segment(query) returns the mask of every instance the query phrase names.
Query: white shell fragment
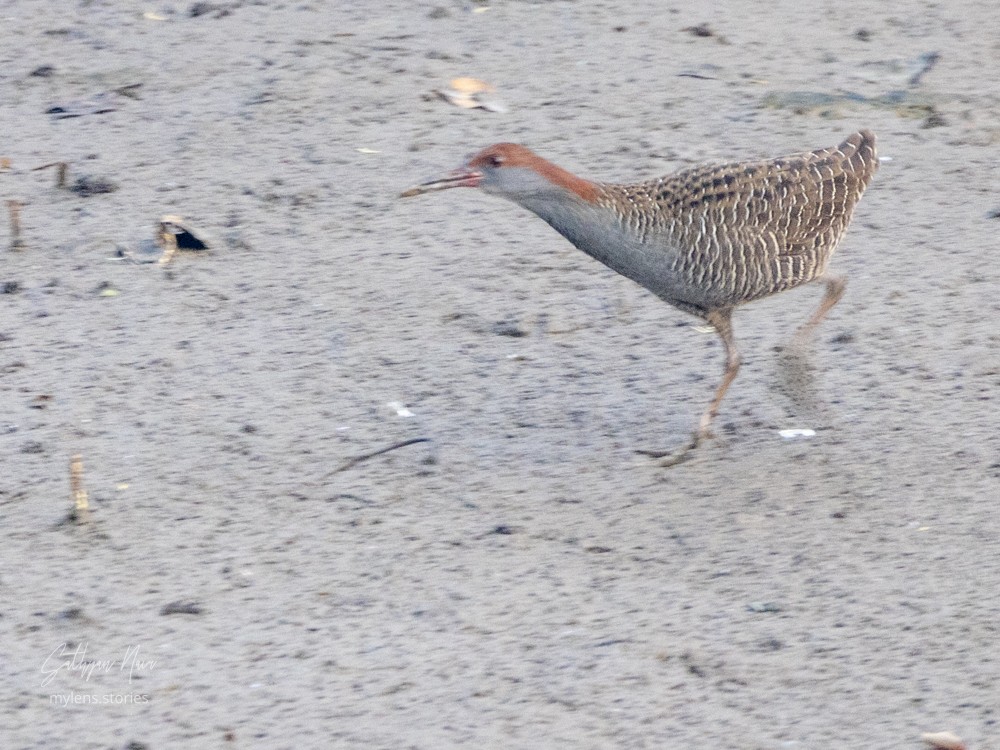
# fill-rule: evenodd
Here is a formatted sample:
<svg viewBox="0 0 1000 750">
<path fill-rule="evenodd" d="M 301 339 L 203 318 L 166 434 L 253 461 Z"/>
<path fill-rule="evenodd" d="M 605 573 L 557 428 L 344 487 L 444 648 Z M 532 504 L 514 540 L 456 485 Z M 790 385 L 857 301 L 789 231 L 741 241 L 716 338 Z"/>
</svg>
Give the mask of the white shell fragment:
<svg viewBox="0 0 1000 750">
<path fill-rule="evenodd" d="M 785 439 L 790 439 L 814 437 L 816 433 L 814 429 L 784 429 L 779 431 L 780 436 Z"/>
<path fill-rule="evenodd" d="M 188 222 L 178 215 L 165 215 L 160 218 L 159 227 L 161 236 L 172 235 L 175 239 L 178 248 L 184 250 L 209 250 L 209 244 L 201 231 L 196 229 Z"/>
<path fill-rule="evenodd" d="M 146 238 L 137 241 L 133 246 L 124 245 L 122 244 L 116 245 L 116 257 L 133 263 L 147 264 L 145 263 L 157 263 L 163 256 L 163 249 L 157 241 L 153 239 Z"/>
<path fill-rule="evenodd" d="M 410 417 L 414 416 L 413 412 L 411 411 L 399 402 L 393 401 L 387 403 L 387 406 L 396 412 L 397 416 L 404 417 Z"/>
<path fill-rule="evenodd" d="M 167 265 L 178 250 L 199 251 L 209 250 L 209 244 L 200 231 L 195 229 L 180 216 L 172 215 L 163 215 L 159 221 L 157 240 L 163 248 L 163 253 L 159 260 L 159 265 Z"/>
<path fill-rule="evenodd" d="M 189 251 L 205 251 L 210 249 L 211 243 L 203 232 L 195 228 L 180 216 L 174 215 L 164 215 L 155 224 L 154 237 L 135 241 L 128 245 L 116 245 L 116 256 L 134 263 L 157 263 L 162 266 L 170 262 L 178 250 Z"/>
</svg>

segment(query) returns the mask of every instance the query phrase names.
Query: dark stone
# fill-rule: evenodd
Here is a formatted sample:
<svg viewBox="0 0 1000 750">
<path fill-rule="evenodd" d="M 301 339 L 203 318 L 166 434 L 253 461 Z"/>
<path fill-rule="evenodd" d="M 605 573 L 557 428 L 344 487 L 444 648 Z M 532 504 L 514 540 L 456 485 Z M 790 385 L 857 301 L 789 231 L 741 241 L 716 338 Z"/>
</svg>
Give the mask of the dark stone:
<svg viewBox="0 0 1000 750">
<path fill-rule="evenodd" d="M 78 178 L 69 189 L 80 196 L 87 197 L 94 195 L 110 193 L 116 192 L 119 188 L 118 184 L 108 178 L 85 175 Z"/>
</svg>

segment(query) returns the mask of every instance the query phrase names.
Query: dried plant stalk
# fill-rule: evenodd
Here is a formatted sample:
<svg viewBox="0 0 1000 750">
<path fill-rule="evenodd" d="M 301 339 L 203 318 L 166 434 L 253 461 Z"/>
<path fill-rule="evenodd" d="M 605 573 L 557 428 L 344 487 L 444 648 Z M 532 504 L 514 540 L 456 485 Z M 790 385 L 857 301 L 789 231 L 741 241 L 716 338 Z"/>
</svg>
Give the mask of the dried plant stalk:
<svg viewBox="0 0 1000 750">
<path fill-rule="evenodd" d="M 79 522 L 83 522 L 89 520 L 89 505 L 87 492 L 83 486 L 83 470 L 82 457 L 79 453 L 72 456 L 70 467 L 70 479 L 71 491 L 74 502 L 74 518 Z"/>
<path fill-rule="evenodd" d="M 6 202 L 8 208 L 10 224 L 11 238 L 11 249 L 19 249 L 23 247 L 23 241 L 21 238 L 21 232 L 20 211 L 23 204 L 19 200 L 8 199 Z"/>
<path fill-rule="evenodd" d="M 31 171 L 39 171 L 55 167 L 57 168 L 56 185 L 57 188 L 65 188 L 67 177 L 69 164 L 64 161 L 59 161 L 57 162 L 52 162 L 32 169 Z"/>
</svg>

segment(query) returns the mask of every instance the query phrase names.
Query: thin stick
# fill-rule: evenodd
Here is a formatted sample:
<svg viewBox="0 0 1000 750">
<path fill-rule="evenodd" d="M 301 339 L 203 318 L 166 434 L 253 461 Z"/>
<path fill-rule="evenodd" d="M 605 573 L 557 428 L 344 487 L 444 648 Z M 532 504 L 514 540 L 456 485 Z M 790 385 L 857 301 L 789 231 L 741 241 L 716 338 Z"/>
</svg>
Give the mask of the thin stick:
<svg viewBox="0 0 1000 750">
<path fill-rule="evenodd" d="M 73 496 L 74 506 L 73 519 L 80 523 L 89 521 L 89 505 L 87 492 L 84 488 L 82 478 L 83 470 L 82 457 L 79 453 L 72 456 L 70 467 L 70 476 L 71 492 Z"/>
<path fill-rule="evenodd" d="M 9 214 L 11 235 L 11 249 L 16 250 L 21 249 L 24 244 L 20 236 L 21 232 L 20 214 L 20 210 L 23 204 L 19 200 L 8 199 L 6 202 Z"/>
<path fill-rule="evenodd" d="M 430 442 L 430 438 L 422 437 L 418 437 L 395 443 L 387 447 L 351 458 L 339 467 L 328 474 L 323 478 L 325 479 L 333 475 L 344 471 L 364 461 L 395 450 L 415 444 L 421 443 Z"/>
<path fill-rule="evenodd" d="M 64 161 L 59 161 L 57 162 L 53 162 L 34 168 L 30 171 L 38 171 L 47 169 L 53 167 L 57 167 L 56 188 L 65 188 L 68 169 L 68 163 Z"/>
</svg>

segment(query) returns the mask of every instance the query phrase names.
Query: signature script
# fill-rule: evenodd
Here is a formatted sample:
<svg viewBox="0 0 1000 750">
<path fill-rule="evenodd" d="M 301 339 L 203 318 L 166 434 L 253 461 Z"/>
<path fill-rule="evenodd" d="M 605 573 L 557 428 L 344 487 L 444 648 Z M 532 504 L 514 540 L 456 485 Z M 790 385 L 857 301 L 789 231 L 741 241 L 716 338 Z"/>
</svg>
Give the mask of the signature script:
<svg viewBox="0 0 1000 750">
<path fill-rule="evenodd" d="M 71 674 L 76 673 L 88 682 L 95 673 L 106 674 L 116 671 L 127 675 L 130 684 L 134 675 L 143 671 L 151 671 L 156 667 L 156 661 L 140 658 L 140 646 L 128 646 L 120 659 L 97 660 L 87 658 L 88 643 L 84 642 L 73 647 L 66 643 L 59 644 L 47 657 L 40 668 L 44 676 L 41 686 L 48 686 L 60 673 Z"/>
</svg>

